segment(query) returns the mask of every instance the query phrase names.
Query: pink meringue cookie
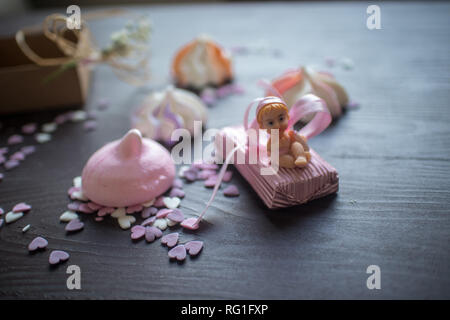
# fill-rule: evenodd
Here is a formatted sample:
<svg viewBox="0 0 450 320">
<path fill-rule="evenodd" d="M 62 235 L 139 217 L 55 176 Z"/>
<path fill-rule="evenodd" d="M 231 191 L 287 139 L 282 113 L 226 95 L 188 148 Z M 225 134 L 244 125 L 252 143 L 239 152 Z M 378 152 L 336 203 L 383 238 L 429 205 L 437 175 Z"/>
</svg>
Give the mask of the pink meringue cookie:
<svg viewBox="0 0 450 320">
<path fill-rule="evenodd" d="M 126 207 L 141 204 L 158 197 L 170 188 L 174 180 L 175 174 L 175 165 L 168 151 L 158 143 L 150 139 L 143 138 L 139 130 L 133 128 L 121 139 L 108 143 L 92 155 L 85 166 L 82 173 L 82 192 L 90 200 L 103 206 L 112 207 Z"/>
</svg>

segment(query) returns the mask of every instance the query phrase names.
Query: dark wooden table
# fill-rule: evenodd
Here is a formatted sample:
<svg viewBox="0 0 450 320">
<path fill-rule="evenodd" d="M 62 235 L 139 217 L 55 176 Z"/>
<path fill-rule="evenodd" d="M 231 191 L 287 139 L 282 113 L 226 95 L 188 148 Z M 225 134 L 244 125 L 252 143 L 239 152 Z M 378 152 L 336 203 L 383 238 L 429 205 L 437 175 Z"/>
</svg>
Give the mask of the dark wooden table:
<svg viewBox="0 0 450 320">
<path fill-rule="evenodd" d="M 353 298 L 357 299 L 450 298 L 450 126 L 449 59 L 450 3 L 381 3 L 382 30 L 366 29 L 366 3 L 346 3 L 311 3 L 166 6 L 137 7 L 139 11 L 148 13 L 154 24 L 151 61 L 154 78 L 151 86 L 139 90 L 116 79 L 109 68 L 100 67 L 95 70 L 87 108 L 94 108 L 101 97 L 111 100 L 111 108 L 99 114 L 99 128 L 87 134 L 80 124 L 66 124 L 57 130 L 52 141 L 43 145 L 19 167 L 7 173 L 0 185 L 0 206 L 8 210 L 16 203 L 25 201 L 33 205 L 33 211 L 22 219 L 0 229 L 0 298 L 131 298 L 156 299 L 166 298 L 201 299 L 211 298 L 268 299 Z M 263 43 L 279 50 L 278 55 L 268 50 L 235 57 L 236 81 L 245 87 L 247 93 L 222 100 L 210 109 L 209 128 L 218 128 L 241 121 L 245 106 L 262 92 L 255 83 L 259 78 L 273 78 L 286 69 L 304 64 L 324 65 L 325 57 L 351 58 L 356 66 L 349 72 L 338 66 L 331 69 L 361 107 L 346 113 L 340 120 L 311 142 L 312 147 L 339 171 L 340 189 L 338 194 L 285 210 L 269 211 L 236 171 L 234 179 L 242 193 L 238 199 L 218 196 L 209 213 L 209 222 L 194 234 L 182 234 L 183 239 L 197 238 L 205 241 L 205 249 L 197 259 L 189 259 L 183 264 L 169 262 L 166 249 L 159 244 L 132 243 L 128 231 L 122 231 L 113 220 L 98 224 L 89 217 L 83 217 L 86 225 L 82 232 L 67 237 L 58 217 L 69 203 L 65 192 L 90 155 L 103 144 L 122 135 L 129 127 L 129 112 L 152 88 L 162 88 L 168 81 L 170 58 L 179 46 L 202 32 L 208 32 L 227 47 Z M 5 145 L 8 136 L 29 120 L 43 123 L 52 119 L 56 112 L 2 117 L 3 127 L 0 132 L 0 145 Z M 198 183 L 185 186 L 187 195 L 181 206 L 187 215 L 194 214 L 203 208 L 211 192 Z M 21 26 L 40 22 L 50 10 L 1 20 L 1 33 L 11 33 Z M 122 21 L 111 19 L 89 23 L 97 40 L 104 44 L 110 32 L 120 28 Z M 70 291 L 66 288 L 66 267 L 71 264 L 79 265 L 82 271 L 82 289 Z M 48 268 L 48 249 L 65 249 L 71 254 L 70 261 L 56 268 Z M 35 235 L 44 235 L 49 241 L 47 252 L 30 255 L 25 247 Z M 370 264 L 381 267 L 381 290 L 368 290 L 366 269 Z M 23 235 L 21 228 L 30 223 L 32 228 Z"/>
</svg>

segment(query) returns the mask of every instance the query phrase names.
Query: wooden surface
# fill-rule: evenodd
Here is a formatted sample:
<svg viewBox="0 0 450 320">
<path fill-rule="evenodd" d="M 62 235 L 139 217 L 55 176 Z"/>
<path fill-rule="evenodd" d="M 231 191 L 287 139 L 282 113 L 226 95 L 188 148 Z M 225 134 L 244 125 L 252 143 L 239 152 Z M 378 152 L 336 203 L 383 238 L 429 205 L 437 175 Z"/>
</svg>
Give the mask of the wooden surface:
<svg viewBox="0 0 450 320">
<path fill-rule="evenodd" d="M 303 299 L 318 298 L 393 299 L 414 298 L 450 298 L 450 126 L 449 59 L 450 3 L 381 3 L 382 30 L 369 31 L 366 27 L 366 3 L 348 3 L 248 4 L 138 7 L 139 11 L 148 13 L 154 24 L 151 61 L 154 80 L 151 87 L 136 89 L 116 79 L 107 67 L 99 67 L 95 71 L 87 108 L 94 108 L 101 97 L 112 101 L 110 109 L 99 114 L 99 128 L 87 134 L 80 124 L 66 124 L 56 131 L 52 142 L 43 145 L 19 167 L 7 173 L 0 185 L 0 206 L 7 210 L 20 201 L 30 202 L 34 209 L 24 218 L 0 229 L 0 298 L 137 298 L 150 299 L 173 298 Z M 128 231 L 123 231 L 111 220 L 98 224 L 90 217 L 83 217 L 86 225 L 82 232 L 67 237 L 58 217 L 69 203 L 65 192 L 90 155 L 103 144 L 122 135 L 129 127 L 129 112 L 153 88 L 160 88 L 168 82 L 170 58 L 180 45 L 202 32 L 208 32 L 227 47 L 259 43 L 265 43 L 279 50 L 278 56 L 265 52 L 236 56 L 235 63 L 238 83 L 245 87 L 247 93 L 222 100 L 210 110 L 209 128 L 218 128 L 241 121 L 246 104 L 261 93 L 255 82 L 261 78 L 273 78 L 288 68 L 304 64 L 323 65 L 326 57 L 351 58 L 356 65 L 350 72 L 338 67 L 331 69 L 361 107 L 348 112 L 335 124 L 311 142 L 312 147 L 325 159 L 337 168 L 340 175 L 340 189 L 337 195 L 285 210 L 269 211 L 236 172 L 233 179 L 242 192 L 238 199 L 218 197 L 210 210 L 208 222 L 194 234 L 182 234 L 183 239 L 197 238 L 205 242 L 205 249 L 197 259 L 189 259 L 183 264 L 171 263 L 160 243 L 131 242 Z M 6 117 L 1 118 L 0 145 L 5 145 L 7 137 L 24 123 L 31 121 L 43 123 L 52 119 L 56 113 L 36 113 L 31 115 Z M 187 195 L 181 207 L 188 216 L 203 208 L 211 193 L 198 182 L 185 187 Z M 1 33 L 12 32 L 21 26 L 38 22 L 49 12 L 38 12 L 24 16 L 2 19 Z M 99 43 L 106 43 L 109 33 L 120 28 L 123 21 L 114 19 L 89 23 Z M 66 267 L 71 264 L 79 265 L 82 271 L 82 290 L 69 291 L 66 287 Z M 65 249 L 72 255 L 69 262 L 56 268 L 48 268 L 48 249 Z M 25 247 L 35 235 L 43 235 L 50 241 L 47 252 L 29 255 Z M 381 290 L 368 290 L 366 269 L 370 264 L 381 267 Z M 31 229 L 22 235 L 21 228 L 31 223 Z"/>
</svg>

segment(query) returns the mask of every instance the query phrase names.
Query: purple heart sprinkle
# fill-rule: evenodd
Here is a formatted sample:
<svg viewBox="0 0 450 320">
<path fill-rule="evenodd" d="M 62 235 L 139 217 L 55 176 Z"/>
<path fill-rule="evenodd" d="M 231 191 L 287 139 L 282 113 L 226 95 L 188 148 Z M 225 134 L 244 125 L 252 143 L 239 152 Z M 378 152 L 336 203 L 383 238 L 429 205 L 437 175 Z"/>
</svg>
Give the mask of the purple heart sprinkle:
<svg viewBox="0 0 450 320">
<path fill-rule="evenodd" d="M 198 229 L 199 225 L 198 223 L 197 225 L 197 218 L 193 217 L 192 218 L 188 218 L 182 221 L 180 225 L 185 229 L 194 230 Z"/>
<path fill-rule="evenodd" d="M 235 197 L 240 195 L 239 191 L 237 187 L 238 186 L 233 185 L 229 185 L 229 186 L 225 188 L 223 192 L 225 196 L 230 197 Z"/>
<path fill-rule="evenodd" d="M 217 181 L 217 175 L 213 175 L 215 176 L 212 176 L 206 180 L 205 179 L 204 186 L 208 188 L 212 188 L 216 185 Z"/>
<path fill-rule="evenodd" d="M 219 168 L 220 167 L 216 164 L 212 163 L 204 163 L 202 164 L 201 164 L 200 168 L 204 170 L 218 170 Z"/>
<path fill-rule="evenodd" d="M 188 170 L 184 172 L 184 176 L 187 181 L 192 182 L 196 181 L 197 179 L 197 171 L 189 169 Z"/>
<path fill-rule="evenodd" d="M 7 147 L 4 147 L 0 148 L 0 155 L 2 155 L 8 152 L 9 150 L 9 148 Z"/>
<path fill-rule="evenodd" d="M 38 249 L 43 249 L 47 247 L 48 243 L 48 241 L 44 238 L 39 236 L 35 238 L 29 243 L 28 248 L 29 251 L 34 251 Z"/>
<path fill-rule="evenodd" d="M 156 214 L 158 211 L 159 210 L 155 207 L 149 207 L 147 208 L 146 208 L 142 211 L 141 216 L 144 219 L 146 219 L 150 217 L 151 216 L 156 215 Z"/>
<path fill-rule="evenodd" d="M 172 249 L 168 252 L 168 256 L 172 259 L 176 259 L 179 261 L 183 261 L 186 257 L 186 249 L 184 245 L 179 245 Z"/>
<path fill-rule="evenodd" d="M 2 155 L 0 155 L 0 164 L 3 164 L 6 160 L 6 158 Z"/>
<path fill-rule="evenodd" d="M 174 209 L 173 212 L 169 213 L 167 216 L 167 218 L 174 222 L 180 223 L 181 222 L 184 220 L 184 215 L 181 210 L 177 209 Z"/>
<path fill-rule="evenodd" d="M 143 207 L 142 205 L 135 205 L 133 206 L 127 207 L 126 209 L 126 213 L 130 214 L 133 213 L 142 211 Z"/>
<path fill-rule="evenodd" d="M 177 188 L 181 189 L 183 188 L 183 184 L 182 180 L 177 178 L 178 179 L 175 179 L 172 185 L 173 188 Z"/>
<path fill-rule="evenodd" d="M 55 250 L 51 252 L 49 258 L 49 263 L 52 265 L 54 265 L 64 261 L 68 260 L 70 256 L 67 252 L 58 250 Z"/>
<path fill-rule="evenodd" d="M 9 145 L 13 145 L 17 144 L 22 143 L 24 139 L 23 136 L 22 136 L 18 134 L 15 134 L 9 137 L 7 142 Z"/>
<path fill-rule="evenodd" d="M 97 213 L 98 216 L 101 217 L 105 216 L 109 214 L 110 214 L 115 211 L 115 208 L 111 207 L 104 207 L 100 209 Z"/>
<path fill-rule="evenodd" d="M 67 208 L 72 211 L 78 211 L 79 208 L 81 204 L 81 202 L 75 201 L 76 202 L 72 202 L 67 205 Z"/>
<path fill-rule="evenodd" d="M 157 219 L 164 218 L 170 213 L 174 211 L 171 209 L 161 209 L 161 211 L 160 209 L 156 215 L 156 217 Z"/>
<path fill-rule="evenodd" d="M 152 242 L 157 238 L 161 237 L 162 235 L 162 231 L 155 227 L 151 226 L 145 228 L 145 238 L 147 242 Z"/>
<path fill-rule="evenodd" d="M 186 242 L 185 247 L 186 249 L 191 256 L 195 256 L 196 255 L 202 250 L 203 246 L 203 242 L 201 241 L 191 241 L 187 243 Z"/>
<path fill-rule="evenodd" d="M 146 229 L 144 226 L 140 225 L 136 225 L 131 228 L 131 239 L 133 240 L 137 240 L 141 238 L 145 235 Z"/>
<path fill-rule="evenodd" d="M 82 222 L 78 219 L 74 219 L 70 221 L 69 222 L 64 229 L 68 232 L 73 232 L 78 231 L 84 228 L 84 223 Z"/>
<path fill-rule="evenodd" d="M 4 166 L 6 170 L 10 170 L 16 167 L 20 164 L 19 161 L 15 160 L 9 160 L 4 163 Z"/>
<path fill-rule="evenodd" d="M 97 121 L 95 120 L 90 120 L 86 121 L 83 125 L 84 129 L 87 131 L 92 131 L 96 129 L 97 127 Z"/>
<path fill-rule="evenodd" d="M 88 202 L 87 204 L 89 208 L 95 211 L 97 211 L 103 207 L 103 206 L 100 205 L 94 202 Z"/>
<path fill-rule="evenodd" d="M 78 210 L 77 211 L 87 214 L 90 214 L 94 212 L 94 210 L 89 207 L 87 203 L 81 203 L 79 206 Z"/>
<path fill-rule="evenodd" d="M 198 179 L 202 180 L 206 180 L 212 176 L 217 174 L 215 170 L 210 170 L 206 169 L 208 170 L 203 170 L 198 173 Z"/>
<path fill-rule="evenodd" d="M 21 131 L 22 129 L 22 133 L 27 134 L 32 134 L 36 131 L 37 127 L 37 124 L 35 123 L 29 123 L 27 124 L 22 126 Z"/>
<path fill-rule="evenodd" d="M 151 216 L 153 217 L 150 217 L 145 220 L 140 224 L 143 226 L 147 226 L 153 224 L 153 223 L 156 219 L 156 216 Z"/>
<path fill-rule="evenodd" d="M 25 146 L 20 149 L 21 152 L 26 155 L 26 156 L 31 154 L 35 152 L 36 151 L 36 147 L 32 145 L 28 145 L 30 146 Z"/>
<path fill-rule="evenodd" d="M 13 208 L 12 211 L 16 213 L 19 212 L 26 212 L 30 210 L 31 210 L 32 207 L 24 202 L 16 204 Z"/>
<path fill-rule="evenodd" d="M 183 198 L 185 197 L 185 193 L 182 189 L 176 188 L 172 188 L 172 189 L 169 194 L 169 197 L 174 197 Z"/>
<path fill-rule="evenodd" d="M 223 182 L 227 182 L 231 181 L 233 173 L 232 171 L 226 171 L 224 175 L 222 180 Z"/>
<path fill-rule="evenodd" d="M 156 199 L 154 204 L 153 205 L 154 207 L 161 208 L 165 207 L 165 205 L 163 201 L 163 197 L 161 196 Z"/>
<path fill-rule="evenodd" d="M 168 247 L 172 247 L 176 245 L 178 241 L 179 237 L 179 233 L 175 232 L 166 235 L 161 238 L 161 243 L 167 245 Z"/>
<path fill-rule="evenodd" d="M 25 160 L 25 154 L 20 151 L 18 151 L 16 152 L 10 156 L 10 160 L 14 160 L 21 161 Z"/>
</svg>

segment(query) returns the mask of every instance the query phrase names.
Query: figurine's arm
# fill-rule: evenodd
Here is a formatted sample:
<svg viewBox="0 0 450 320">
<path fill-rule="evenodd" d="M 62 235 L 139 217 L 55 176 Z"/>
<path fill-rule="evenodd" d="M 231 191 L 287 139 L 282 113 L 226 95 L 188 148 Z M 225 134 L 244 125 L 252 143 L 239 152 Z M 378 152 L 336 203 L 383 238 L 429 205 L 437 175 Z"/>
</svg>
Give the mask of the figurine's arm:
<svg viewBox="0 0 450 320">
<path fill-rule="evenodd" d="M 309 147 L 307 143 L 307 140 L 305 136 L 301 135 L 295 131 L 294 130 L 290 130 L 289 134 L 292 140 L 301 143 L 305 151 L 309 151 Z"/>
<path fill-rule="evenodd" d="M 268 155 L 270 155 L 271 151 L 271 138 L 269 138 L 267 143 L 267 147 L 266 145 Z"/>
</svg>

